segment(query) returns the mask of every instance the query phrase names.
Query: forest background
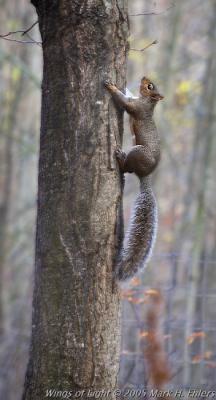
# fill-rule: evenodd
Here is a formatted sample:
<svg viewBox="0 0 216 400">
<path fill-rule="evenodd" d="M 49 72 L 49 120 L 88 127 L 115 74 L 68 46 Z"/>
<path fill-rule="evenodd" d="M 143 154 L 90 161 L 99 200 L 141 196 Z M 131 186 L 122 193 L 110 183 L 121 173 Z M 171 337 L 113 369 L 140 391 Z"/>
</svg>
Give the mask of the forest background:
<svg viewBox="0 0 216 400">
<path fill-rule="evenodd" d="M 119 386 L 144 387 L 146 380 L 143 345 L 146 315 L 145 299 L 151 288 L 160 289 L 164 300 L 162 321 L 164 345 L 168 356 L 172 375 L 169 388 L 196 388 L 213 389 L 216 378 L 216 330 L 215 315 L 216 295 L 214 281 L 216 277 L 216 223 L 215 199 L 216 183 L 214 173 L 216 162 L 216 95 L 215 91 L 216 69 L 216 0 L 182 0 L 171 3 L 166 0 L 135 0 L 129 3 L 131 32 L 127 82 L 128 89 L 137 95 L 141 76 L 148 76 L 157 84 L 165 98 L 157 108 L 155 117 L 162 141 L 162 158 L 160 166 L 154 176 L 154 186 L 159 208 L 159 228 L 156 246 L 149 267 L 122 290 L 123 309 L 121 361 L 119 379 Z M 0 155 L 0 362 L 0 398 L 11 400 L 20 400 L 28 355 L 31 324 L 31 311 L 34 253 L 40 120 L 40 102 L 42 63 L 42 52 L 40 44 L 23 44 L 1 39 L 0 44 L 0 114 L 1 118 Z M 28 28 L 38 19 L 33 8 L 27 1 L 1 0 L 1 34 Z M 128 176 L 125 185 L 124 208 L 126 224 L 129 220 L 132 203 L 138 190 L 138 182 L 134 176 Z M 36 25 L 29 33 L 30 37 L 15 35 L 6 38 L 28 41 L 33 37 L 37 41 L 41 41 Z M 127 116 L 125 118 L 124 149 L 131 147 L 131 139 Z M 136 51 L 149 45 L 156 40 L 158 41 L 143 51 Z"/>
</svg>

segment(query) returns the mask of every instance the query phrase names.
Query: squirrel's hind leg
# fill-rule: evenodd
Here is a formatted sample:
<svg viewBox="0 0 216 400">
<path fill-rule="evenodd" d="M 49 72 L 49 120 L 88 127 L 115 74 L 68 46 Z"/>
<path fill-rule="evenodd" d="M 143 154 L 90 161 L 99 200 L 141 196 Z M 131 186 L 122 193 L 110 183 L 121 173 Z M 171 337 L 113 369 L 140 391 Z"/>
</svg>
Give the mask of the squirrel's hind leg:
<svg viewBox="0 0 216 400">
<path fill-rule="evenodd" d="M 134 173 L 138 176 L 141 177 L 149 175 L 153 170 L 155 167 L 156 161 L 150 150 L 148 146 L 140 145 L 136 145 L 132 147 L 132 148 L 126 156 L 124 163 L 124 170 L 125 172 Z"/>
<path fill-rule="evenodd" d="M 141 177 L 149 175 L 155 167 L 156 161 L 152 154 L 150 150 L 147 146 L 140 145 L 136 145 L 130 150 L 128 154 L 127 154 L 119 148 L 115 150 L 115 154 L 120 168 L 121 172 L 126 173 L 134 173 L 138 176 Z"/>
</svg>

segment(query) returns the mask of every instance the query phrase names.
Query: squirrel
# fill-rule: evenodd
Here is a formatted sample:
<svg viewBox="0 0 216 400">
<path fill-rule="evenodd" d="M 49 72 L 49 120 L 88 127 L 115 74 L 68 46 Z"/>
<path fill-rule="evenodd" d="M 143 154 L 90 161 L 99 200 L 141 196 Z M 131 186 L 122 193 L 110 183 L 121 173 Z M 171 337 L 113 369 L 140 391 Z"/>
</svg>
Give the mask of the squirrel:
<svg viewBox="0 0 216 400">
<path fill-rule="evenodd" d="M 135 173 L 140 181 L 140 192 L 136 200 L 130 225 L 126 238 L 125 245 L 120 252 L 115 270 L 115 275 L 118 281 L 123 281 L 132 277 L 140 268 L 145 266 L 146 262 L 150 259 L 156 236 L 157 228 L 157 204 L 152 190 L 151 181 L 151 175 L 157 166 L 160 160 L 160 139 L 153 118 L 154 109 L 158 101 L 163 99 L 156 86 L 147 78 L 142 77 L 140 87 L 140 95 L 136 98 L 126 95 L 119 90 L 115 84 L 108 80 L 104 80 L 104 85 L 111 94 L 117 106 L 124 110 L 126 110 L 130 117 L 130 122 L 131 132 L 135 137 L 135 144 L 127 154 L 118 147 L 115 152 L 121 173 Z"/>
</svg>

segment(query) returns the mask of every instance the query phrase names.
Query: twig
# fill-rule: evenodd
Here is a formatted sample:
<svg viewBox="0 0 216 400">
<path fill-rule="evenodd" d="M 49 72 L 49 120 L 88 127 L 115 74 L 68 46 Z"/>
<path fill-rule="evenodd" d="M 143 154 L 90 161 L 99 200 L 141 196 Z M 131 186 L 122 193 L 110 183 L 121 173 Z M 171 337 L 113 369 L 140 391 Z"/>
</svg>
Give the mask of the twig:
<svg viewBox="0 0 216 400">
<path fill-rule="evenodd" d="M 8 38 L 8 37 L 0 35 L 0 39 L 1 38 L 8 41 L 13 42 L 25 44 L 36 44 L 41 46 L 42 44 L 42 42 L 37 41 L 33 40 L 27 41 L 15 39 Z"/>
<path fill-rule="evenodd" d="M 5 38 L 11 35 L 19 33 L 23 33 L 23 30 L 18 30 L 16 31 L 11 31 L 6 34 L 2 35 L 0 35 L 1 38 Z"/>
<path fill-rule="evenodd" d="M 163 10 L 159 12 L 146 12 L 148 11 L 136 14 L 129 14 L 129 16 L 133 17 L 137 16 L 141 16 L 145 15 L 150 16 L 156 15 L 160 15 L 166 12 L 175 6 L 175 4 L 171 4 L 169 7 L 164 10 Z"/>
<path fill-rule="evenodd" d="M 26 32 L 26 36 L 35 44 L 36 44 L 41 47 L 42 46 L 42 42 L 37 41 L 36 42 L 34 38 L 32 38 L 32 36 L 27 33 Z"/>
<path fill-rule="evenodd" d="M 28 29 L 24 30 L 23 29 L 21 30 L 11 31 L 6 34 L 0 35 L 0 38 L 8 41 L 13 42 L 25 44 L 36 44 L 40 46 L 42 45 L 42 42 L 34 40 L 28 33 L 37 23 L 38 25 L 38 20 L 34 22 Z M 9 38 L 8 36 L 14 35 L 16 34 L 21 34 L 21 36 L 27 35 L 30 39 L 29 41 L 22 40 Z"/>
<path fill-rule="evenodd" d="M 38 24 L 39 21 L 38 20 L 34 22 L 27 30 L 23 31 L 22 36 L 23 36 L 29 32 L 36 24 Z"/>
<path fill-rule="evenodd" d="M 149 48 L 151 46 L 158 43 L 158 40 L 155 40 L 143 48 L 141 49 L 130 48 L 131 51 L 137 51 L 142 52 Z"/>
</svg>

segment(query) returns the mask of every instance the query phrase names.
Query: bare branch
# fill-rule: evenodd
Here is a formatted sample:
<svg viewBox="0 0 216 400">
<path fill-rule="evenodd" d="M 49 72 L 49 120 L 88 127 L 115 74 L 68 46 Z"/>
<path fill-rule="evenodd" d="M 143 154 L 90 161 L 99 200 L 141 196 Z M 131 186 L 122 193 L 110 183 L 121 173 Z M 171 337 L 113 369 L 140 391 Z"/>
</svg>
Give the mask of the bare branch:
<svg viewBox="0 0 216 400">
<path fill-rule="evenodd" d="M 38 20 L 36 21 L 26 30 L 22 32 L 22 36 L 23 36 L 29 32 L 34 26 L 38 24 L 39 21 Z"/>
<path fill-rule="evenodd" d="M 27 33 L 26 34 L 26 35 L 30 40 L 31 41 L 35 44 L 36 44 L 41 47 L 42 46 L 42 42 L 38 41 L 37 41 L 33 38 L 32 37 L 32 36 Z"/>
<path fill-rule="evenodd" d="M 143 48 L 141 49 L 130 48 L 130 51 L 136 51 L 143 52 L 144 51 L 153 45 L 158 43 L 158 40 L 155 40 Z"/>
<path fill-rule="evenodd" d="M 175 6 L 174 2 L 173 4 L 172 4 L 167 8 L 166 9 L 159 12 L 153 12 L 155 11 L 149 12 L 145 11 L 147 12 L 145 12 L 134 14 L 129 14 L 130 17 L 140 16 L 147 15 L 147 16 L 160 15 L 166 12 Z"/>
<path fill-rule="evenodd" d="M 13 42 L 25 44 L 36 44 L 40 46 L 42 45 L 42 42 L 34 40 L 29 34 L 28 32 L 37 24 L 38 24 L 38 20 L 34 22 L 28 29 L 24 30 L 23 29 L 21 30 L 11 31 L 6 34 L 0 35 L 0 38 L 8 41 Z M 30 40 L 28 41 L 16 39 L 10 38 L 8 37 L 16 34 L 21 34 L 21 36 L 27 35 L 27 38 L 28 36 Z"/>
<path fill-rule="evenodd" d="M 40 46 L 42 45 L 42 42 L 37 41 L 33 40 L 26 41 L 22 40 L 14 39 L 9 38 L 3 35 L 0 35 L 0 39 L 2 39 L 12 42 L 20 43 L 25 44 L 36 44 Z"/>
<path fill-rule="evenodd" d="M 18 30 L 16 31 L 11 31 L 6 34 L 2 35 L 0 35 L 1 38 L 5 38 L 14 34 L 21 33 L 24 31 L 22 30 Z"/>
</svg>

